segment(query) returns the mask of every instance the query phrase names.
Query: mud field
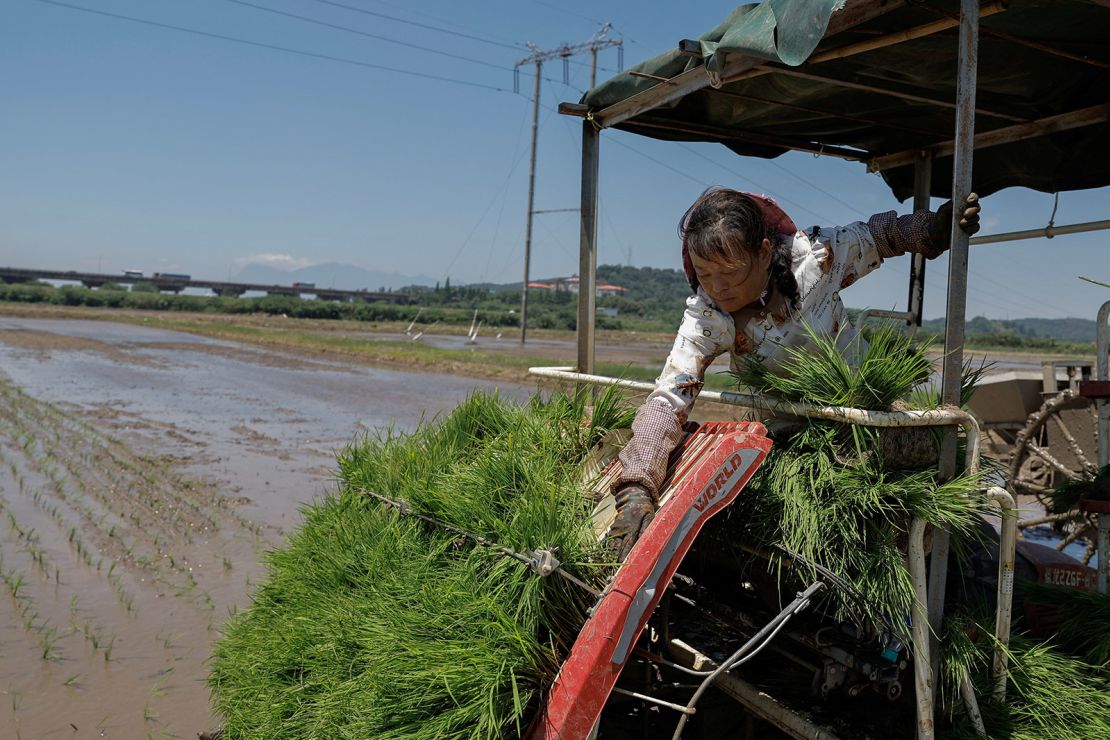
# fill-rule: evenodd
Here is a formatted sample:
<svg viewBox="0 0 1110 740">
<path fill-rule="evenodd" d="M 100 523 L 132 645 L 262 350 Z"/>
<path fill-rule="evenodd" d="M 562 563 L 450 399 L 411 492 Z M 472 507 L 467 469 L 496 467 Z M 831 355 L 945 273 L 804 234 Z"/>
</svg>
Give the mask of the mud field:
<svg viewBox="0 0 1110 740">
<path fill-rule="evenodd" d="M 215 726 L 204 681 L 210 648 L 230 610 L 246 605 L 250 587 L 263 574 L 259 561 L 298 522 L 298 507 L 332 489 L 334 453 L 359 434 L 387 428 L 410 429 L 424 416 L 445 412 L 476 387 L 490 388 L 490 383 L 452 376 L 404 373 L 314 359 L 140 326 L 93 321 L 0 318 L 0 735 L 6 738 L 192 737 Z M 502 392 L 521 398 L 531 392 L 525 386 L 501 384 Z"/>
</svg>

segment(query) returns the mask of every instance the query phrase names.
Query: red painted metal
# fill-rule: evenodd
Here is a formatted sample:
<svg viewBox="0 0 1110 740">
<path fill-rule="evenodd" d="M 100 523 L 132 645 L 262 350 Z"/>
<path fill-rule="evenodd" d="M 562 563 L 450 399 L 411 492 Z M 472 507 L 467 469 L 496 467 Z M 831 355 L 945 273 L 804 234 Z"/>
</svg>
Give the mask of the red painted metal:
<svg viewBox="0 0 1110 740">
<path fill-rule="evenodd" d="M 640 538 L 595 607 L 547 695 L 546 702 L 528 734 L 532 740 L 583 740 L 589 736 L 638 638 L 674 574 L 705 522 L 733 501 L 759 467 L 771 446 L 764 427 L 757 422 L 705 423 L 686 439 L 670 461 L 671 481 L 665 488 L 667 495 L 653 521 Z"/>
<path fill-rule="evenodd" d="M 1110 398 L 1110 381 L 1100 380 L 1085 380 L 1080 382 L 1079 387 L 1079 395 L 1086 398 L 1095 399 L 1105 399 Z"/>
<path fill-rule="evenodd" d="M 1082 511 L 1090 513 L 1103 514 L 1110 514 L 1110 501 L 1094 498 L 1090 498 L 1085 496 L 1080 499 L 1078 508 Z"/>
</svg>

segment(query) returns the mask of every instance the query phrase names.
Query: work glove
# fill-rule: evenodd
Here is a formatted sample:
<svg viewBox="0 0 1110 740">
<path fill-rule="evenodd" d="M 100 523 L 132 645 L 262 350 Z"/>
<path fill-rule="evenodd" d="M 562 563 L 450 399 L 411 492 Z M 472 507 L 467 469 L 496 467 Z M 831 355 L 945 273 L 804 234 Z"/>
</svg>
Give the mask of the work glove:
<svg viewBox="0 0 1110 740">
<path fill-rule="evenodd" d="M 615 494 L 616 504 L 616 518 L 605 535 L 605 546 L 622 561 L 626 558 L 641 534 L 649 525 L 655 515 L 655 504 L 652 496 L 645 488 L 636 484 L 630 484 L 625 486 Z"/>
<path fill-rule="evenodd" d="M 929 246 L 920 252 L 928 259 L 934 259 L 948 250 L 951 245 L 951 228 L 954 207 L 953 201 L 949 200 L 938 209 L 932 222 L 929 227 Z M 967 198 L 966 203 L 959 216 L 959 227 L 970 236 L 978 232 L 980 225 L 980 207 L 977 193 L 971 193 Z"/>
</svg>

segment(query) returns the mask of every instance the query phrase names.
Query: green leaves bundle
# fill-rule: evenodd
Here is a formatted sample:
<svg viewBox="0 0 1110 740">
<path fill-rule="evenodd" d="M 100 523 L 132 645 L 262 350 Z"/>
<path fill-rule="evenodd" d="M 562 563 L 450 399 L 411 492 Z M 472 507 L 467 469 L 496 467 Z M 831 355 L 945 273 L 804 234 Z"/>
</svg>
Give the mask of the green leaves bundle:
<svg viewBox="0 0 1110 740">
<path fill-rule="evenodd" d="M 840 606 L 906 634 L 906 619 L 912 612 L 914 593 L 904 554 L 909 523 L 915 516 L 960 538 L 972 534 L 983 507 L 976 496 L 977 476 L 965 475 L 940 483 L 934 468 L 892 470 L 883 456 L 883 434 L 875 429 L 812 419 L 794 435 L 777 440 L 753 487 L 730 517 L 730 522 L 742 521 L 748 536 L 760 544 L 784 547 L 796 556 L 795 569 L 814 580 L 819 577 L 817 566 L 824 566 L 845 579 L 862 598 Z M 926 349 L 895 328 L 883 327 L 854 349 L 858 362 L 849 364 L 835 337 L 812 335 L 808 349 L 789 348 L 779 374 L 756 362 L 737 375 L 740 384 L 793 401 L 881 410 L 907 406 L 912 391 L 930 377 L 933 368 Z M 931 445 L 932 435 L 925 431 L 921 441 Z"/>
<path fill-rule="evenodd" d="M 958 696 L 958 680 L 964 669 L 973 678 L 988 737 L 1013 740 L 1066 740 L 1110 737 L 1110 698 L 1104 666 L 1091 665 L 1050 644 L 1036 642 L 1017 633 L 1011 639 L 1008 651 L 1008 690 L 1006 702 L 999 702 L 989 698 L 993 688 L 990 675 L 991 659 L 995 644 L 990 632 L 966 617 L 947 620 L 942 650 L 942 690 L 949 696 Z M 972 739 L 978 737 L 964 713 L 957 713 L 951 727 L 939 733 L 940 737 Z M 1105 621 L 1093 628 L 1106 628 Z"/>
<path fill-rule="evenodd" d="M 589 525 L 593 502 L 577 488 L 576 466 L 591 445 L 610 429 L 629 426 L 632 413 L 612 390 L 595 401 L 591 414 L 582 399 L 559 395 L 519 409 L 492 396 L 473 395 L 439 424 L 426 424 L 410 435 L 388 435 L 354 444 L 340 457 L 342 491 L 306 509 L 305 520 L 286 547 L 269 555 L 269 574 L 246 611 L 232 618 L 216 648 L 209 683 L 227 738 L 500 738 L 522 733 L 540 689 L 550 682 L 585 618 L 593 597 L 559 577 L 540 578 L 517 562 L 441 528 L 400 514 L 362 492 L 371 491 L 409 504 L 417 511 L 520 552 L 553 547 L 566 568 L 585 581 L 599 586 L 611 571 Z"/>
</svg>

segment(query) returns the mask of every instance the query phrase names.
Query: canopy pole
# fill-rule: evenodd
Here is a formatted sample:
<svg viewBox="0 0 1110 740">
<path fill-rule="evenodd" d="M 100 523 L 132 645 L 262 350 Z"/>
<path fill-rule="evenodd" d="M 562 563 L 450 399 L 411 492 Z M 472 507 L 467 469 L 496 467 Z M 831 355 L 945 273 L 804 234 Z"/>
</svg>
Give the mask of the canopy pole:
<svg viewBox="0 0 1110 740">
<path fill-rule="evenodd" d="M 907 312 L 912 315 L 910 323 L 918 328 L 922 327 L 926 261 L 922 254 L 913 254 L 909 279 L 909 290 Z M 923 150 L 918 152 L 915 161 L 915 174 L 913 207 L 915 211 L 929 209 L 933 158 L 931 151 Z"/>
<path fill-rule="evenodd" d="M 594 366 L 595 332 L 595 294 L 596 248 L 599 158 L 600 130 L 588 117 L 583 123 L 581 180 L 579 282 L 578 311 L 576 328 L 577 344 L 577 370 L 583 373 L 592 373 Z"/>
<path fill-rule="evenodd" d="M 961 18 L 959 38 L 959 58 L 952 189 L 953 213 L 950 235 L 949 272 L 945 330 L 945 347 L 941 391 L 941 403 L 955 407 L 960 406 L 967 295 L 969 236 L 960 228 L 958 215 L 971 191 L 973 169 L 979 14 L 979 6 L 975 0 L 961 0 Z M 931 665 L 938 666 L 939 640 L 942 626 L 950 537 L 947 531 L 939 529 L 934 533 L 929 584 L 929 622 L 932 629 Z M 957 459 L 955 429 L 945 435 L 941 451 L 940 472 L 946 478 L 955 475 Z M 923 718 L 919 717 L 919 737 Z"/>
<path fill-rule="evenodd" d="M 974 145 L 976 149 L 981 149 L 1028 140 L 1061 132 L 1104 123 L 1110 120 L 1110 103 L 1100 103 L 1089 107 L 1012 126 L 994 129 L 980 133 L 974 137 Z M 868 164 L 869 172 L 876 172 L 907 165 L 914 161 L 915 151 L 910 150 L 875 157 Z M 951 155 L 956 147 L 955 141 L 944 141 L 928 147 L 939 157 Z"/>
<path fill-rule="evenodd" d="M 1036 238 L 1054 238 L 1055 236 L 1090 232 L 1104 230 L 1110 230 L 1110 219 L 1058 226 L 1047 226 L 1042 229 L 1034 229 L 972 237 L 968 242 L 973 245 L 998 243 Z"/>
</svg>

